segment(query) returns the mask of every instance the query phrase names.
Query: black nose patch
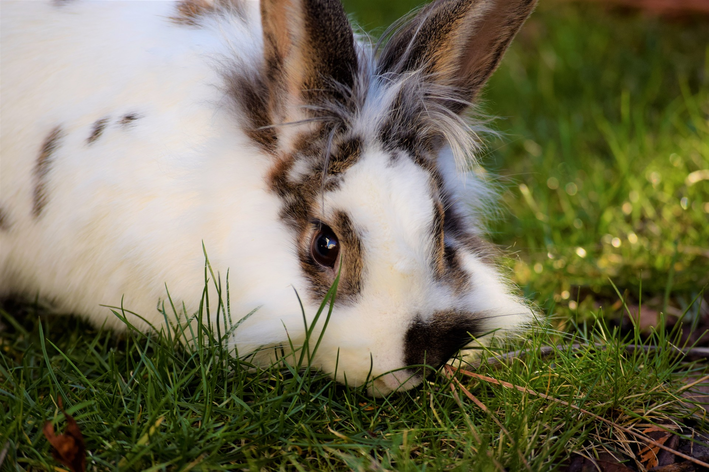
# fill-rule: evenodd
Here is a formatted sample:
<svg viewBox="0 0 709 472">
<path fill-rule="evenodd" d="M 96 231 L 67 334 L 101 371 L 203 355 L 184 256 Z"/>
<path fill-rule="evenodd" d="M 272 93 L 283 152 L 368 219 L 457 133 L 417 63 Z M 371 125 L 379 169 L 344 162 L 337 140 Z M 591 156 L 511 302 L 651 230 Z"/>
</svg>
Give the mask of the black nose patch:
<svg viewBox="0 0 709 472">
<path fill-rule="evenodd" d="M 430 321 L 423 321 L 418 317 L 408 329 L 405 336 L 405 362 L 407 366 L 418 365 L 428 365 L 437 369 L 447 361 L 461 348 L 470 342 L 473 337 L 482 334 L 481 321 L 484 317 L 478 314 L 458 311 L 443 311 L 434 313 Z"/>
</svg>

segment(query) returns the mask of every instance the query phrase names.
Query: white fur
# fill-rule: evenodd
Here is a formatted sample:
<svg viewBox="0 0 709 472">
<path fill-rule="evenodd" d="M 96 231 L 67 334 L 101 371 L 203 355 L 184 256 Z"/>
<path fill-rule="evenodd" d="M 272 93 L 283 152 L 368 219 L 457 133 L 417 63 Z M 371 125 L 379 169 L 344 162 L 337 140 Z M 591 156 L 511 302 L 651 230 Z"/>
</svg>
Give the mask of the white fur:
<svg viewBox="0 0 709 472">
<path fill-rule="evenodd" d="M 303 318 L 295 291 L 301 294 L 309 321 L 318 308 L 306 295 L 308 287 L 295 254 L 293 235 L 278 217 L 282 202 L 267 188 L 266 177 L 273 162 L 241 132 L 222 94 L 220 68 L 235 58 L 242 67 L 252 67 L 261 56 L 262 42 L 257 2 L 248 2 L 246 25 L 235 15 L 212 19 L 206 28 L 179 27 L 168 20 L 175 8 L 170 2 L 69 2 L 59 8 L 50 2 L 4 1 L 0 5 L 2 37 L 0 151 L 0 203 L 9 229 L 0 231 L 0 294 L 16 293 L 37 294 L 53 302 L 57 311 L 85 315 L 95 324 L 120 329 L 123 325 L 104 305 L 125 307 L 158 328 L 165 323 L 157 302 L 166 300 L 166 286 L 178 306 L 185 306 L 189 315 L 197 310 L 204 284 L 203 243 L 213 268 L 223 280 L 229 270 L 231 313 L 235 320 L 258 308 L 235 332 L 232 341 L 241 356 L 264 346 L 301 345 L 304 337 Z M 381 374 L 404 367 L 403 334 L 416 315 L 425 320 L 436 310 L 454 309 L 495 314 L 485 322 L 488 329 L 512 329 L 529 320 L 532 311 L 511 293 L 494 268 L 468 253 L 463 264 L 472 277 L 472 291 L 461 298 L 432 277 L 429 260 L 431 249 L 427 234 L 433 212 L 428 174 L 408 159 L 399 159 L 393 165 L 373 141 L 367 143 L 364 156 L 350 169 L 341 187 L 323 196 L 323 215 L 345 210 L 362 233 L 366 261 L 361 300 L 352 306 L 337 306 L 313 364 L 326 371 L 354 386 L 381 375 L 371 386 L 372 393 L 387 394 L 409 378 L 402 373 Z M 48 202 L 39 218 L 32 217 L 35 162 L 47 134 L 58 125 L 65 134 L 52 159 L 47 188 Z M 480 197 L 486 192 L 480 181 L 456 174 L 453 154 L 444 150 L 439 167 L 456 198 Z M 373 96 L 353 126 L 367 134 L 388 103 L 386 90 L 373 88 Z M 93 123 L 103 118 L 110 120 L 100 139 L 87 146 Z M 141 116 L 131 126 L 123 127 L 117 121 L 130 112 Z M 271 356 L 260 356 L 255 359 L 267 365 Z M 145 329 L 143 322 L 131 316 L 131 322 Z M 296 176 L 308 170 L 297 168 Z"/>
</svg>

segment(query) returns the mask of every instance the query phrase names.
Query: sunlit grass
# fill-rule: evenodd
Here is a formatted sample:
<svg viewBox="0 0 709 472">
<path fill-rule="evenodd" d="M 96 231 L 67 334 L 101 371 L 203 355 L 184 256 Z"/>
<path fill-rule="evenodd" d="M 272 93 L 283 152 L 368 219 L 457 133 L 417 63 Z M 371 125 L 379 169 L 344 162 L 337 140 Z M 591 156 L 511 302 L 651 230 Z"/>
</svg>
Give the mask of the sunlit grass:
<svg viewBox="0 0 709 472">
<path fill-rule="evenodd" d="M 709 283 L 709 160 L 709 33 L 705 24 L 672 23 L 636 16 L 614 18 L 592 9 L 556 5 L 531 20 L 519 37 L 487 91 L 488 108 L 503 118 L 497 124 L 508 136 L 490 155 L 493 169 L 504 177 L 508 190 L 504 199 L 510 214 L 494 227 L 497 241 L 517 252 L 514 274 L 532 292 L 537 292 L 541 303 L 553 298 L 564 315 L 581 306 L 612 305 L 616 301 L 611 279 L 637 302 L 641 283 L 647 301 L 664 310 L 666 289 L 672 293 L 668 301 L 674 314 L 683 312 L 688 302 Z"/>
</svg>

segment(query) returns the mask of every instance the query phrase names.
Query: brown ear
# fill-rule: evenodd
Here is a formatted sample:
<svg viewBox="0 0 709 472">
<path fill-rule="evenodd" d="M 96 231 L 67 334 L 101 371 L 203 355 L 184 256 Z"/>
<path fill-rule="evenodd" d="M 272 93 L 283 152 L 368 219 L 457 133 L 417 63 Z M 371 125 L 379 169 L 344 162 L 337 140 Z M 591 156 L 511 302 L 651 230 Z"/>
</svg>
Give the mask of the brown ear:
<svg viewBox="0 0 709 472">
<path fill-rule="evenodd" d="M 282 108 L 286 102 L 297 107 L 309 106 L 310 114 L 317 114 L 316 107 L 335 101 L 344 104 L 347 98 L 344 91 L 353 88 L 357 62 L 353 33 L 347 17 L 339 0 L 261 0 L 261 10 L 264 44 L 265 73 L 271 94 L 271 109 L 276 111 L 274 119 L 287 117 L 292 119 L 291 112 Z"/>
<path fill-rule="evenodd" d="M 393 34 L 380 56 L 379 73 L 384 74 L 391 73 L 398 74 L 420 70 L 435 83 L 456 88 L 461 95 L 446 103 L 453 111 L 461 114 L 467 107 L 458 100 L 472 101 L 499 63 L 504 52 L 519 29 L 533 10 L 537 0 L 436 0 L 423 9 L 409 22 Z"/>
</svg>

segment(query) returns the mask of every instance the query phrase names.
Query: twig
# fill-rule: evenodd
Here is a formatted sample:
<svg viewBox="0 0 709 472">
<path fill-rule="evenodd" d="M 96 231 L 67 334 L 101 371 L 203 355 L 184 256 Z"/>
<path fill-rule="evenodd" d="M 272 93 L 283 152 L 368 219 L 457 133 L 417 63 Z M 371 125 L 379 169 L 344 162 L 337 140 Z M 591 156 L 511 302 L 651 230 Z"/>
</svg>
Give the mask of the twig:
<svg viewBox="0 0 709 472">
<path fill-rule="evenodd" d="M 563 405 L 572 408 L 631 435 L 641 438 L 653 445 L 669 452 L 675 455 L 705 468 L 709 468 L 709 463 L 704 462 L 670 448 L 642 434 L 631 430 L 584 409 L 570 403 L 533 390 L 489 377 L 461 369 L 456 370 L 449 366 L 445 368 L 451 372 L 457 372 L 467 376 L 493 384 L 520 391 L 520 392 L 537 396 Z"/>
</svg>

